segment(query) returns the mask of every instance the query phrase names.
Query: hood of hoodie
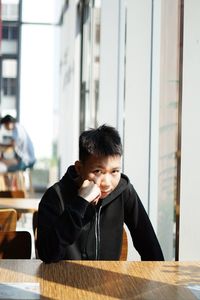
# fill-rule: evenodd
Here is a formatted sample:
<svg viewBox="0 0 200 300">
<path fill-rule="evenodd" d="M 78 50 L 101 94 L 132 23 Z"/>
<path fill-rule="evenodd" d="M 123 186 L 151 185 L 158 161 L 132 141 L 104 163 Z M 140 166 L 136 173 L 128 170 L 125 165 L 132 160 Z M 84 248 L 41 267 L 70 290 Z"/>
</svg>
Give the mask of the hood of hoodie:
<svg viewBox="0 0 200 300">
<path fill-rule="evenodd" d="M 122 173 L 121 172 L 121 177 L 119 182 L 117 186 L 107 197 L 102 200 L 102 206 L 103 206 L 109 203 L 119 196 L 128 186 L 130 183 L 130 182 L 127 176 Z M 70 186 L 70 188 L 75 190 L 76 191 L 78 190 L 77 181 L 78 176 L 75 169 L 74 165 L 71 165 L 67 170 L 67 171 L 61 179 L 60 181 L 62 186 Z"/>
</svg>

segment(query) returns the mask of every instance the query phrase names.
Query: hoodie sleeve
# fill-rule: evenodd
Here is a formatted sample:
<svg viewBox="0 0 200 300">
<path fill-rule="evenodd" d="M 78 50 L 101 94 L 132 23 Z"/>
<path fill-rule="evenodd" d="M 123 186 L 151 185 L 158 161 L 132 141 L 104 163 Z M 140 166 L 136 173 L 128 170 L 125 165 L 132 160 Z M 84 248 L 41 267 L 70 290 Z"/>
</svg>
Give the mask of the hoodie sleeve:
<svg viewBox="0 0 200 300">
<path fill-rule="evenodd" d="M 140 255 L 141 256 L 141 260 L 146 261 L 163 261 L 164 259 L 162 251 L 159 243 L 155 233 L 153 227 L 141 201 L 132 185 L 129 185 L 129 187 L 126 191 L 125 204 L 125 222 L 131 233 L 132 239 L 134 246 Z"/>
<path fill-rule="evenodd" d="M 61 260 L 65 258 L 66 247 L 70 245 L 77 240 L 82 228 L 82 220 L 84 216 L 86 209 L 88 205 L 88 202 L 82 198 L 78 196 L 73 200 L 73 206 L 65 206 L 64 212 L 60 205 L 60 200 L 58 195 L 56 191 L 52 187 L 47 190 L 43 196 L 39 205 L 38 216 L 37 243 L 36 244 L 39 258 L 45 262 L 55 262 Z"/>
</svg>

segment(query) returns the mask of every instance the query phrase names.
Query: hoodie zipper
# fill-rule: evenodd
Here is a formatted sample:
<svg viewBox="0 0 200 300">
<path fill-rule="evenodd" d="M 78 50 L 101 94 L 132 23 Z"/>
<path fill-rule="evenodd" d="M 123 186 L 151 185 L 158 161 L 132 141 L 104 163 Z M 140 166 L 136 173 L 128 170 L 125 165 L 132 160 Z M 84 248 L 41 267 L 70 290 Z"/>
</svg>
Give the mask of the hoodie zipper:
<svg viewBox="0 0 200 300">
<path fill-rule="evenodd" d="M 96 246 L 95 253 L 95 259 L 97 260 L 99 259 L 100 245 L 100 215 L 102 206 L 100 206 L 100 207 L 96 209 L 95 222 L 95 248 Z"/>
</svg>

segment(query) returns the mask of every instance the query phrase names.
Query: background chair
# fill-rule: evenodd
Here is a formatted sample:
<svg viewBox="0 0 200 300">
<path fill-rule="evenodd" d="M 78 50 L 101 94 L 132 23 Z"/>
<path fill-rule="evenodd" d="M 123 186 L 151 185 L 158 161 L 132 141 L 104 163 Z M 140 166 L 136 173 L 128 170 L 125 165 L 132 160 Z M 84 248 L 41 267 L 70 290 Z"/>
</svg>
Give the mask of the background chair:
<svg viewBox="0 0 200 300">
<path fill-rule="evenodd" d="M 0 189 L 1 191 L 10 190 L 8 191 L 23 190 L 25 194 L 26 193 L 26 189 L 24 173 L 23 171 L 17 171 L 13 172 L 8 172 L 0 174 Z"/>
<path fill-rule="evenodd" d="M 120 260 L 125 261 L 127 260 L 128 248 L 128 243 L 127 234 L 125 228 L 123 228 L 123 235 L 122 244 L 122 248 L 120 258 Z"/>
<path fill-rule="evenodd" d="M 0 209 L 0 231 L 14 231 L 16 230 L 17 218 L 17 211 L 14 209 Z"/>
<path fill-rule="evenodd" d="M 3 198 L 25 198 L 25 191 L 23 190 L 1 190 L 0 193 L 0 197 Z M 19 220 L 22 215 L 22 213 L 17 212 L 17 220 Z"/>
<path fill-rule="evenodd" d="M 34 241 L 35 253 L 35 257 L 38 258 L 38 254 L 36 245 L 37 235 L 38 218 L 38 211 L 35 211 L 33 214 L 32 225 L 33 233 Z"/>
<path fill-rule="evenodd" d="M 0 259 L 30 259 L 31 257 L 31 248 L 32 246 L 31 235 L 29 232 L 25 231 L 12 231 L 8 232 L 0 232 Z"/>
<path fill-rule="evenodd" d="M 24 190 L 3 190 L 5 191 L 0 191 L 0 197 L 3 198 L 25 198 L 25 194 Z"/>
</svg>

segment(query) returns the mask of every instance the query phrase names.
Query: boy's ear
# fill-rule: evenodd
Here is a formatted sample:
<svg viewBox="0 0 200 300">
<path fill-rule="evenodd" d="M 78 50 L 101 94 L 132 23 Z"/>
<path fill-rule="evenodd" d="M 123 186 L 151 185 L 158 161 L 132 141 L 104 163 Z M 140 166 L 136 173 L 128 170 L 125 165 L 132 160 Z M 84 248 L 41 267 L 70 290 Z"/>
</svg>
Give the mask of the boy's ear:
<svg viewBox="0 0 200 300">
<path fill-rule="evenodd" d="M 78 175 L 80 175 L 82 165 L 80 161 L 76 161 L 75 164 L 75 169 Z"/>
</svg>

